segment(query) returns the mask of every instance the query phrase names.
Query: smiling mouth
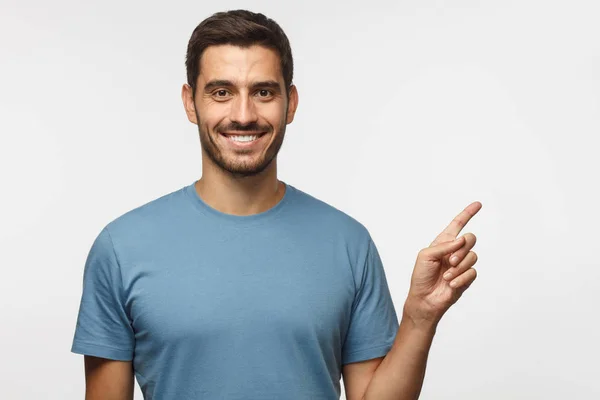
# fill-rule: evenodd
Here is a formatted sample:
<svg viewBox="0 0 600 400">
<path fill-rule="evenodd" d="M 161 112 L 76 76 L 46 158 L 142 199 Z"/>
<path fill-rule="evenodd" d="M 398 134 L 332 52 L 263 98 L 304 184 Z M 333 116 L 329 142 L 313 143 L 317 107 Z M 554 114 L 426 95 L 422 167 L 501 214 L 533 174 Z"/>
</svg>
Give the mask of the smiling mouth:
<svg viewBox="0 0 600 400">
<path fill-rule="evenodd" d="M 227 138 L 227 139 L 237 143 L 250 143 L 255 141 L 264 136 L 267 132 L 256 133 L 254 132 L 246 132 L 242 133 L 219 133 L 222 135 Z"/>
</svg>

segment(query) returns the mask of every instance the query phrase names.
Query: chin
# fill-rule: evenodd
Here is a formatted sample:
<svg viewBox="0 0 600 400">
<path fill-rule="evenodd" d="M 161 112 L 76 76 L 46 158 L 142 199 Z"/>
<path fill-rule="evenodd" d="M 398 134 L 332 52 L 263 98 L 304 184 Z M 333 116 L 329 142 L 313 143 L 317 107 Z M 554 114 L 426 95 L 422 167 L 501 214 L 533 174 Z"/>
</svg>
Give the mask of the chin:
<svg viewBox="0 0 600 400">
<path fill-rule="evenodd" d="M 252 176 L 257 175 L 267 169 L 268 165 L 253 165 L 249 166 L 231 165 L 227 165 L 224 169 L 233 174 L 237 175 L 248 176 Z"/>
<path fill-rule="evenodd" d="M 264 171 L 271 165 L 272 161 L 266 161 L 262 159 L 254 159 L 250 162 L 241 163 L 237 160 L 233 159 L 229 159 L 219 165 L 222 169 L 227 171 L 234 175 L 247 176 L 252 176 L 260 174 Z"/>
</svg>

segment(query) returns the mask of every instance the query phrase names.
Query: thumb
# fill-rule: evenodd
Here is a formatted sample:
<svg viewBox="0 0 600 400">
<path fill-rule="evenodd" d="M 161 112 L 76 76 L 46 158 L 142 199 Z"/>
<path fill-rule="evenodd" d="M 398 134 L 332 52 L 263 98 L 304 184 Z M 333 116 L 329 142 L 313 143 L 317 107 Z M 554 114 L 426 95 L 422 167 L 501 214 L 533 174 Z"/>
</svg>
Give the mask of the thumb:
<svg viewBox="0 0 600 400">
<path fill-rule="evenodd" d="M 464 236 L 462 236 L 452 241 L 448 242 L 444 242 L 432 247 L 424 249 L 423 253 L 426 258 L 433 260 L 433 259 L 437 260 L 441 259 L 445 256 L 457 250 L 463 246 L 465 241 Z"/>
</svg>

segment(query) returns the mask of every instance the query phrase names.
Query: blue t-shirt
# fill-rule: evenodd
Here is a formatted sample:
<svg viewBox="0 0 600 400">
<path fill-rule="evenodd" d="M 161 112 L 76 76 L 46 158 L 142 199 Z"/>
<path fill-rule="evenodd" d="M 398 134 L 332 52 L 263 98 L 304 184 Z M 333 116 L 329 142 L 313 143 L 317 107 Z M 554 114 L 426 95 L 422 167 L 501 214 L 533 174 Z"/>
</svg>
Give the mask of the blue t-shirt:
<svg viewBox="0 0 600 400">
<path fill-rule="evenodd" d="M 341 365 L 384 356 L 390 350 L 398 329 L 398 321 L 379 254 L 367 229 L 350 216 L 288 184 L 282 200 L 266 212 L 247 216 L 225 214 L 209 206 L 198 196 L 193 183 L 124 214 L 105 226 L 93 243 L 84 267 L 82 295 L 71 352 L 133 362 L 135 376 L 146 400 L 229 399 L 340 399 Z"/>
</svg>

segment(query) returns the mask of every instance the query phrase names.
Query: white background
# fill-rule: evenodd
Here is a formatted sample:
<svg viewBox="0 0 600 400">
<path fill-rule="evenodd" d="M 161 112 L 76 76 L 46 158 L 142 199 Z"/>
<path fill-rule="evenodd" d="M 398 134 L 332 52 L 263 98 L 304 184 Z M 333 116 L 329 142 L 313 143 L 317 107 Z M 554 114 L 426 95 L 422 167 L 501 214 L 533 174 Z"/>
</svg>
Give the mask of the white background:
<svg viewBox="0 0 600 400">
<path fill-rule="evenodd" d="M 95 1 L 2 1 L 0 11 L 0 85 L 1 263 L 0 399 L 82 399 L 84 391 L 83 356 L 70 353 L 81 292 L 83 265 L 92 241 L 106 223 L 133 208 L 192 182 L 201 175 L 198 128 L 187 120 L 180 98 L 187 42 L 196 24 L 214 12 L 241 7 L 262 12 L 282 25 L 292 44 L 300 105 L 279 157 L 280 178 L 352 215 L 367 226 L 379 247 L 397 310 L 401 312 L 416 256 L 469 203 L 480 200 L 484 207 L 463 231 L 477 235 L 478 279 L 441 321 L 431 351 L 421 399 L 600 399 L 598 326 L 599 233 L 600 33 L 600 3 L 596 1 L 491 1 L 313 2 Z M 136 399 L 142 398 L 136 383 Z"/>
</svg>

